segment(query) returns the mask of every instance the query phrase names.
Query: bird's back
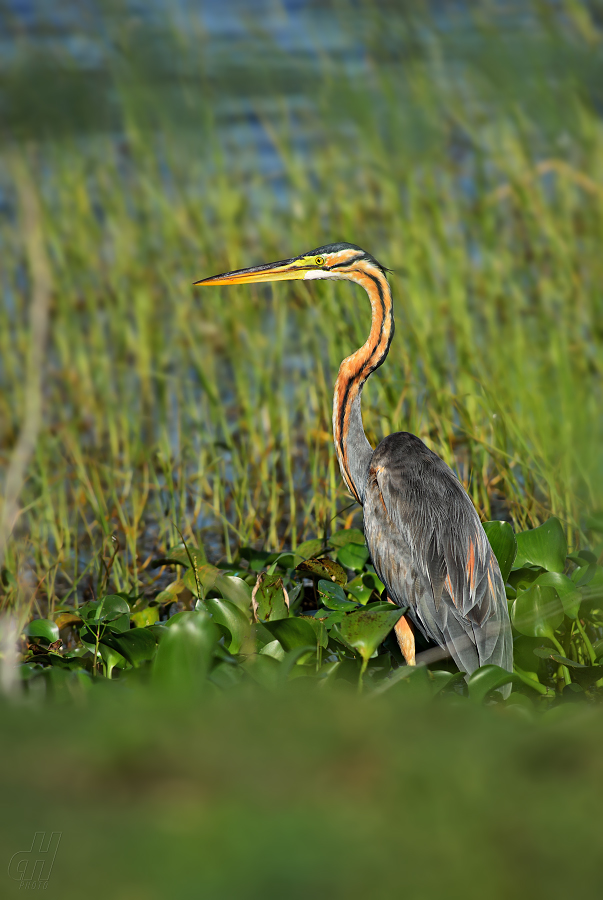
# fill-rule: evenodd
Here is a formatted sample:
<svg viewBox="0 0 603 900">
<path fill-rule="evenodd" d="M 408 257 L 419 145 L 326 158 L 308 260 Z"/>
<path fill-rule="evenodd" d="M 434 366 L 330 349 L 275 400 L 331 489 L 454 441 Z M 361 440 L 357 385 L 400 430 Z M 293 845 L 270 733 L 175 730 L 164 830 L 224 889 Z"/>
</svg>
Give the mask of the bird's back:
<svg viewBox="0 0 603 900">
<path fill-rule="evenodd" d="M 452 470 L 416 436 L 405 431 L 386 436 L 372 454 L 364 497 L 364 531 L 375 569 L 387 588 L 389 597 L 400 606 L 409 606 L 409 617 L 424 634 L 447 648 L 460 668 L 468 673 L 490 662 L 512 671 L 512 640 L 504 586 L 498 565 L 472 502 Z"/>
</svg>

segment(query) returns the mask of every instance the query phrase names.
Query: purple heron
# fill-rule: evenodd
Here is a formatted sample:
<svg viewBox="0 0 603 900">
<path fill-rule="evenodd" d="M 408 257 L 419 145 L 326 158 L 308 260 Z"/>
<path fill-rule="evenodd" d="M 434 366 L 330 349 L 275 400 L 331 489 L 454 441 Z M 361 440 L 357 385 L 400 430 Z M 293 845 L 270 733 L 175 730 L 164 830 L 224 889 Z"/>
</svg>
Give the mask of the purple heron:
<svg viewBox="0 0 603 900">
<path fill-rule="evenodd" d="M 414 628 L 448 652 L 462 671 L 469 674 L 479 666 L 494 663 L 512 672 L 512 640 L 504 586 L 498 564 L 472 502 L 454 472 L 417 437 L 407 432 L 391 433 L 373 450 L 364 431 L 361 412 L 361 392 L 369 376 L 386 360 L 394 333 L 392 294 L 385 269 L 372 255 L 351 243 L 334 243 L 297 257 L 226 273 L 195 282 L 205 286 L 296 280 L 337 279 L 354 282 L 364 288 L 370 301 L 372 316 L 370 333 L 365 343 L 341 363 L 334 391 L 333 416 L 334 441 L 343 479 L 354 498 L 363 506 L 365 536 L 375 570 L 385 586 L 390 601 L 409 610 L 396 627 L 397 640 L 408 665 L 415 664 Z"/>
</svg>

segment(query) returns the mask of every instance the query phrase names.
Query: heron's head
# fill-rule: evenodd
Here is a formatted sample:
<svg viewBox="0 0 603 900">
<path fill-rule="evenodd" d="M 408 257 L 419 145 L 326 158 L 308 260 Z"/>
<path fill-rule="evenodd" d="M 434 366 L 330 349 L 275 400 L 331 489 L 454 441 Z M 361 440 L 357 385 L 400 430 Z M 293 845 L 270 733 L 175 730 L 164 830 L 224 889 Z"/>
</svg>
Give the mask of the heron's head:
<svg viewBox="0 0 603 900">
<path fill-rule="evenodd" d="M 342 242 L 323 246 L 293 258 L 233 271 L 204 279 L 195 283 L 197 285 L 222 285 L 295 280 L 333 279 L 354 280 L 362 274 L 370 274 L 377 271 L 381 275 L 387 270 L 368 253 L 353 243 Z"/>
</svg>

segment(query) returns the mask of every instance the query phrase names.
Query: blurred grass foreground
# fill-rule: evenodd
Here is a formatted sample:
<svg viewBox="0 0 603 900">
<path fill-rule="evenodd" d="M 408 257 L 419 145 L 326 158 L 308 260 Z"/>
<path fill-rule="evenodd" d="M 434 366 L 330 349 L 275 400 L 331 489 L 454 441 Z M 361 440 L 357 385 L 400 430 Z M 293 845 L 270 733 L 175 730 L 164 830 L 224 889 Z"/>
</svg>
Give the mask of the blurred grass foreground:
<svg viewBox="0 0 603 900">
<path fill-rule="evenodd" d="M 0 604 L 3 620 L 0 790 L 12 813 L 1 821 L 6 884 L 17 893 L 10 860 L 30 847 L 36 832 L 62 834 L 47 891 L 66 897 L 344 897 L 566 897 L 597 890 L 601 853 L 601 666 L 602 459 L 603 9 L 600 2 L 408 3 L 192 3 L 135 5 L 127 2 L 32 4 L 0 0 L 0 282 Z M 285 610 L 282 578 L 325 546 L 350 573 L 322 596 L 334 636 L 351 615 L 384 615 L 362 540 L 341 550 L 362 519 L 341 484 L 331 440 L 331 394 L 337 366 L 367 336 L 369 311 L 349 285 L 300 283 L 195 293 L 190 283 L 212 273 L 296 254 L 338 238 L 357 242 L 391 268 L 398 329 L 390 357 L 365 390 L 364 423 L 373 443 L 393 430 L 412 430 L 457 470 L 484 520 L 510 519 L 524 544 L 528 528 L 552 521 L 563 550 L 552 569 L 525 555 L 508 598 L 552 598 L 540 622 L 515 614 L 517 673 L 510 701 L 477 701 L 451 672 L 425 669 L 359 697 L 341 641 L 338 661 L 324 664 L 325 634 Z M 161 687 L 161 663 L 193 620 L 214 643 L 175 669 L 206 665 L 198 693 L 189 679 Z M 283 609 L 271 627 L 298 629 L 290 646 L 249 614 L 254 576 L 269 565 Z M 24 683 L 15 689 L 11 652 L 33 616 Z M 373 686 L 395 660 L 364 648 L 362 672 Z M 298 613 L 313 587 L 300 580 L 288 597 Z M 261 649 L 244 660 L 250 627 Z M 330 664 L 344 677 L 316 686 Z M 198 574 L 222 581 L 222 600 Z M 191 567 L 170 586 L 169 565 L 186 568 Z M 166 609 L 188 603 L 169 627 Z M 244 590 L 245 613 L 230 608 Z"/>
<path fill-rule="evenodd" d="M 534 725 L 510 714 L 500 716 L 472 707 L 427 710 L 419 699 L 363 703 L 351 694 L 299 694 L 266 700 L 238 695 L 215 704 L 149 703 L 149 695 L 108 697 L 89 708 L 54 707 L 33 716 L 27 709 L 2 707 L 0 789 L 12 816 L 3 815 L 0 827 L 5 866 L 13 853 L 30 848 L 34 832 L 62 834 L 48 885 L 48 896 L 154 900 L 167 896 L 216 898 L 346 897 L 481 898 L 596 896 L 600 879 L 601 840 L 601 716 L 586 713 Z M 5 897 L 17 896 L 19 884 L 2 875 Z"/>
</svg>

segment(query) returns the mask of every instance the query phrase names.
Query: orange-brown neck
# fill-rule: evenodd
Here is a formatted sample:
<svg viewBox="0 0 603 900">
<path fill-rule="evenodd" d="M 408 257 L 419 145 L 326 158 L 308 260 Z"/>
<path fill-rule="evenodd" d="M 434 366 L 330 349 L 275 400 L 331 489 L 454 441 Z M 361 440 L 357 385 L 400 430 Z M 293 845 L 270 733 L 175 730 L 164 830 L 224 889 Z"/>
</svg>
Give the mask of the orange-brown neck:
<svg viewBox="0 0 603 900">
<path fill-rule="evenodd" d="M 385 361 L 394 332 L 394 321 L 391 291 L 385 275 L 375 267 L 362 261 L 348 278 L 361 285 L 367 292 L 371 306 L 372 318 L 370 333 L 364 345 L 341 363 L 334 390 L 333 419 L 334 442 L 343 478 L 354 497 L 362 504 L 368 473 L 368 465 L 373 451 L 363 430 L 360 401 L 362 389 L 369 375 Z"/>
</svg>

